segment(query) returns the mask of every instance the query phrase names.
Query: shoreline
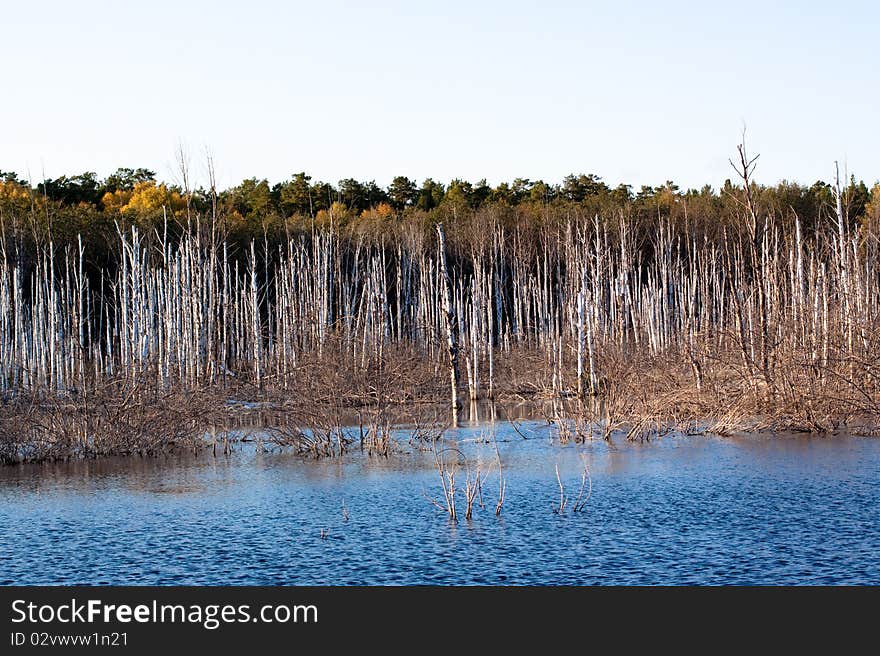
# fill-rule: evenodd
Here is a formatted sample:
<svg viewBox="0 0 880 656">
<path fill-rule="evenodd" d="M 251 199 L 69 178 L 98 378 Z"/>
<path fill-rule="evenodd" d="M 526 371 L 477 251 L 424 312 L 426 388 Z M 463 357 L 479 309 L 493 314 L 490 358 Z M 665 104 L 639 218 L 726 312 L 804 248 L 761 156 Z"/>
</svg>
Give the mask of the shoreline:
<svg viewBox="0 0 880 656">
<path fill-rule="evenodd" d="M 393 452 L 401 434 L 408 433 L 410 443 L 432 444 L 453 429 L 447 401 L 438 396 L 401 402 L 384 399 L 362 399 L 361 404 L 303 402 L 268 394 L 227 396 L 216 390 L 135 395 L 130 389 L 126 396 L 55 399 L 4 400 L 0 405 L 0 466 L 94 460 L 123 457 L 155 457 L 184 452 L 226 453 L 238 443 L 259 442 L 260 448 L 284 450 L 309 459 L 334 458 L 357 451 L 386 456 Z M 539 420 L 553 426 L 554 440 L 562 444 L 599 440 L 650 441 L 670 433 L 723 436 L 772 434 L 880 437 L 880 421 L 868 414 L 828 419 L 821 425 L 794 422 L 787 415 L 744 416 L 733 411 L 711 418 L 681 414 L 681 408 L 670 405 L 665 415 L 654 405 L 654 414 L 627 414 L 612 397 L 558 397 L 502 393 L 497 400 L 479 399 L 461 406 L 458 426 L 509 424 L 516 430 L 519 422 Z"/>
</svg>

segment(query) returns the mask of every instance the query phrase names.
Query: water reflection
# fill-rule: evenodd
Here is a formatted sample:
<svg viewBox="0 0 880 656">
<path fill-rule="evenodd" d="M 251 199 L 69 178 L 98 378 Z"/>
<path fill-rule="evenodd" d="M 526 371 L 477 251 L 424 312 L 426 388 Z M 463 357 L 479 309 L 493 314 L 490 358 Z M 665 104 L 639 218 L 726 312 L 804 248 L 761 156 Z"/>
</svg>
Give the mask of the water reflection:
<svg viewBox="0 0 880 656">
<path fill-rule="evenodd" d="M 231 584 L 596 583 L 880 583 L 880 515 L 877 511 L 880 440 L 869 438 L 812 438 L 800 436 L 690 437 L 672 435 L 647 443 L 588 441 L 584 444 L 550 445 L 551 428 L 546 421 L 524 422 L 517 431 L 507 423 L 481 424 L 486 408 L 477 408 L 453 435 L 472 468 L 488 474 L 483 483 L 483 509 L 476 509 L 474 521 L 452 523 L 425 498 L 442 496 L 431 452 L 408 448 L 387 458 L 356 453 L 339 460 L 308 461 L 285 453 L 261 453 L 249 443 L 227 456 L 185 453 L 153 459 L 137 458 L 0 468 L 0 579 L 6 583 Z M 587 463 L 594 489 L 584 513 L 553 513 L 560 496 L 556 467 L 571 504 Z M 508 483 L 502 517 L 493 515 L 499 487 L 493 430 Z"/>
</svg>

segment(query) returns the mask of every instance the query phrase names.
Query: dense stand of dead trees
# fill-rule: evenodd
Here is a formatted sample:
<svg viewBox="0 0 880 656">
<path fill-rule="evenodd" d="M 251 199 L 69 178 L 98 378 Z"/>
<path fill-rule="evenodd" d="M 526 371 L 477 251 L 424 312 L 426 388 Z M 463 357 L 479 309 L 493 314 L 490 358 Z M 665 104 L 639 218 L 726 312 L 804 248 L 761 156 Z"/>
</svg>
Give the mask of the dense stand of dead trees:
<svg viewBox="0 0 880 656">
<path fill-rule="evenodd" d="M 245 257 L 233 257 L 215 231 L 193 227 L 173 242 L 163 229 L 147 236 L 136 229 L 118 232 L 119 270 L 97 282 L 84 275 L 83 248 L 57 252 L 49 243 L 28 270 L 4 242 L 0 262 L 0 390 L 7 406 L 22 400 L 81 402 L 108 389 L 149 391 L 154 395 L 246 385 L 259 393 L 320 396 L 314 372 L 324 366 L 350 372 L 339 388 L 361 375 L 360 402 L 380 404 L 395 395 L 410 400 L 451 394 L 454 420 L 463 384 L 470 399 L 534 395 L 578 399 L 602 398 L 605 422 L 704 418 L 728 426 L 745 419 L 817 430 L 880 415 L 880 274 L 877 232 L 850 227 L 842 202 L 837 202 L 838 224 L 805 236 L 800 221 L 758 215 L 748 189 L 753 162 L 741 151 L 743 229 L 718 241 L 676 228 L 660 218 L 648 240 L 637 238 L 625 217 L 571 216 L 526 234 L 489 221 L 474 229 L 475 239 L 456 238 L 453 258 L 443 230 L 399 234 L 395 242 L 319 229 L 275 247 L 253 242 Z M 430 372 L 416 384 L 405 373 L 418 369 Z M 448 385 L 434 384 L 449 372 Z"/>
</svg>

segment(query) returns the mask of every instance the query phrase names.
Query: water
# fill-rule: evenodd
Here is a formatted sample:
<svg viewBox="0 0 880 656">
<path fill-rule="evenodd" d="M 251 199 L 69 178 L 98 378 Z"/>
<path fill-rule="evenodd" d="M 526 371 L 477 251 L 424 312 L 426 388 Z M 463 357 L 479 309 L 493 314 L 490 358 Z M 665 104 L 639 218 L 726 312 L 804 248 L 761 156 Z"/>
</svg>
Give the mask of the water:
<svg viewBox="0 0 880 656">
<path fill-rule="evenodd" d="M 431 454 L 412 452 L 387 459 L 353 455 L 341 461 L 305 461 L 286 454 L 260 454 L 247 447 L 227 457 L 198 456 L 0 468 L 0 584 L 859 584 L 880 584 L 880 440 L 873 438 L 746 437 L 742 438 L 668 436 L 648 443 L 550 445 L 550 428 L 535 422 L 520 428 L 533 439 L 525 441 L 504 423 L 496 431 L 509 488 L 500 519 L 493 514 L 498 492 L 498 469 L 492 470 L 483 487 L 485 509 L 476 508 L 473 520 L 453 523 L 425 497 L 443 498 Z M 472 466 L 486 469 L 495 458 L 493 446 L 472 442 L 485 428 L 461 429 L 458 436 Z M 584 461 L 589 465 L 593 488 L 583 513 L 569 512 L 580 487 Z M 570 505 L 564 515 L 553 512 L 560 499 L 554 466 L 558 465 Z M 350 519 L 343 519 L 343 499 Z"/>
</svg>

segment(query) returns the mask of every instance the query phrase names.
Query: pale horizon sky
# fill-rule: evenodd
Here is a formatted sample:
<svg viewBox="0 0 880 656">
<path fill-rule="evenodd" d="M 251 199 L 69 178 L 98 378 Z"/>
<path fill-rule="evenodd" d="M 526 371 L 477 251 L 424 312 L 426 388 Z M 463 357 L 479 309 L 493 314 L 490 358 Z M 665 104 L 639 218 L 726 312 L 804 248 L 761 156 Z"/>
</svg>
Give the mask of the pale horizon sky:
<svg viewBox="0 0 880 656">
<path fill-rule="evenodd" d="M 0 169 L 38 180 L 94 170 L 102 178 L 119 167 L 151 167 L 161 179 L 173 180 L 178 143 L 188 150 L 196 186 L 206 183 L 204 150 L 212 152 L 221 188 L 253 176 L 278 183 L 299 170 L 331 183 L 347 177 L 387 185 L 395 175 L 446 182 L 455 177 L 494 184 L 520 177 L 558 182 L 569 173 L 596 173 L 608 184 L 658 185 L 670 178 L 683 188 L 718 185 L 733 175 L 729 162 L 745 124 L 748 150 L 761 154 L 755 180 L 771 185 L 785 178 L 806 184 L 832 177 L 834 160 L 868 185 L 880 178 L 880 132 L 877 128 L 880 8 L 871 2 L 653 2 L 373 2 L 167 2 L 136 3 L 84 0 L 76 2 L 14 3 L 4 7 L 0 27 L 0 52 L 5 62 Z"/>
</svg>

